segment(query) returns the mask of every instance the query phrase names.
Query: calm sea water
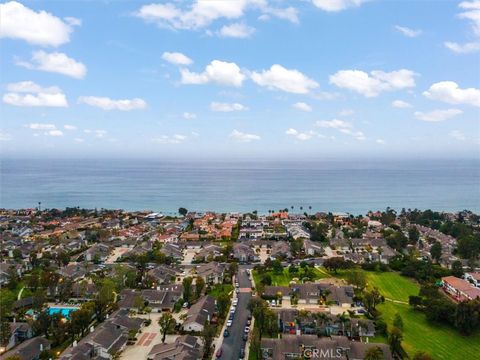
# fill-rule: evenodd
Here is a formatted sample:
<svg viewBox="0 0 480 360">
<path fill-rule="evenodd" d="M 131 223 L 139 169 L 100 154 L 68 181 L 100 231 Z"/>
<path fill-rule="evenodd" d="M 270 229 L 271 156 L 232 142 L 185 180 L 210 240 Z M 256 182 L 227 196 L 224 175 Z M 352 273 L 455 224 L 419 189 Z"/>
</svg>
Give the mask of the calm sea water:
<svg viewBox="0 0 480 360">
<path fill-rule="evenodd" d="M 294 206 L 297 211 L 301 205 L 305 211 L 310 205 L 313 211 L 344 211 L 357 214 L 390 206 L 397 209 L 412 208 L 452 211 L 466 209 L 480 212 L 480 160 L 463 160 L 379 161 L 271 162 L 175 162 L 148 160 L 1 160 L 1 193 L 0 206 L 6 208 L 35 207 L 40 200 L 46 208 L 63 208 L 69 206 L 78 206 L 88 208 L 121 208 L 129 210 L 140 210 L 147 209 L 167 213 L 176 211 L 182 205 L 190 210 L 245 211 L 257 210 L 263 212 Z"/>
</svg>

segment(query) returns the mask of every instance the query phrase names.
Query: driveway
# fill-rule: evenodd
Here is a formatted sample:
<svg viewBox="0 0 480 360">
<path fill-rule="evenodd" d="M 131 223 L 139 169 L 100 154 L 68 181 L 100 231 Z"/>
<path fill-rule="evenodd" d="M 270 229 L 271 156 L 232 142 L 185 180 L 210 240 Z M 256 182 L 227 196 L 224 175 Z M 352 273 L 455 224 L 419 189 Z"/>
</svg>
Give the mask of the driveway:
<svg viewBox="0 0 480 360">
<path fill-rule="evenodd" d="M 149 315 L 135 315 L 138 317 L 147 319 L 151 318 L 151 323 L 149 326 L 142 328 L 142 332 L 137 335 L 137 342 L 133 345 L 128 345 L 120 355 L 120 360 L 132 360 L 147 359 L 148 352 L 150 352 L 154 345 L 161 343 L 161 335 L 160 328 L 157 322 L 163 313 L 152 313 Z M 167 335 L 165 343 L 174 343 L 176 339 L 179 335 Z M 173 314 L 177 322 L 179 322 L 180 314 Z"/>
<path fill-rule="evenodd" d="M 251 293 L 251 288 L 252 284 L 246 273 L 247 268 L 252 268 L 252 265 L 241 265 L 237 274 L 237 278 L 239 283 L 240 291 L 238 295 L 238 303 L 232 326 L 228 328 L 230 335 L 223 339 L 222 345 L 223 353 L 220 359 L 237 359 L 240 353 L 240 349 L 245 347 L 245 343 L 243 340 L 244 329 L 246 325 L 247 319 L 249 312 L 247 308 L 249 302 L 252 296 Z M 223 338 L 223 333 L 221 335 Z"/>
</svg>

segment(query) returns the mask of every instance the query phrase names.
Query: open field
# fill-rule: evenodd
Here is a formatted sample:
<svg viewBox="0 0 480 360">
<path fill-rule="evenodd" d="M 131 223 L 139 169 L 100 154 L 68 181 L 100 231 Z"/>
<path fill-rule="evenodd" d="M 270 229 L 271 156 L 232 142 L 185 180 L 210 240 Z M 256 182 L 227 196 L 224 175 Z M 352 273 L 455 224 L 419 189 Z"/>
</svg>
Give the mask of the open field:
<svg viewBox="0 0 480 360">
<path fill-rule="evenodd" d="M 275 286 L 287 286 L 295 279 L 302 279 L 305 275 L 305 273 L 300 267 L 298 273 L 290 273 L 288 268 L 284 268 L 282 274 L 276 274 L 272 271 L 267 272 L 263 275 L 258 274 L 258 272 L 254 271 L 253 274 L 255 282 L 257 285 L 261 283 L 261 278 L 267 274 L 271 276 L 272 282 L 271 284 Z M 331 275 L 323 269 L 319 268 L 309 268 L 313 276 L 313 280 L 317 280 L 325 278 L 331 277 Z"/>
<path fill-rule="evenodd" d="M 427 321 L 423 313 L 413 310 L 409 305 L 391 301 L 408 302 L 409 295 L 418 295 L 419 285 L 412 280 L 394 272 L 388 272 L 384 273 L 376 272 L 366 272 L 368 285 L 370 287 L 376 286 L 384 296 L 388 299 L 385 303 L 377 306 L 389 327 L 393 326 L 393 320 L 396 313 L 399 313 L 403 320 L 404 324 L 404 338 L 403 345 L 408 354 L 412 357 L 414 353 L 420 350 L 428 352 L 434 359 L 456 360 L 455 359 L 461 360 L 478 358 L 480 351 L 480 332 L 468 337 L 460 335 L 454 328 L 440 324 L 433 324 Z M 344 277 L 345 273 L 340 275 Z"/>
</svg>

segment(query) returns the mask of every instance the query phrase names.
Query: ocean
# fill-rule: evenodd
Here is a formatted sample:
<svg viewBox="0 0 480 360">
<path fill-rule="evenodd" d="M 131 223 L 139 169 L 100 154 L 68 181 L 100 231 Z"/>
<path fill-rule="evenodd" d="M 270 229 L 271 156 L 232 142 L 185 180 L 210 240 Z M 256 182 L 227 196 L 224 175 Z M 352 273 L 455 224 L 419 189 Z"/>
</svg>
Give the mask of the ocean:
<svg viewBox="0 0 480 360">
<path fill-rule="evenodd" d="M 408 208 L 429 209 L 441 211 L 456 211 L 466 209 L 480 212 L 480 160 L 434 160 L 322 161 L 187 161 L 135 160 L 23 160 L 3 159 L 1 163 L 1 189 L 0 208 L 30 208 L 42 203 L 42 208 L 62 208 L 69 207 L 147 210 L 172 214 L 180 207 L 198 211 L 212 210 L 222 212 L 243 212 L 256 210 L 261 213 L 287 208 L 294 212 L 309 212 L 326 211 L 364 214 L 370 210 L 382 210 L 388 206 L 395 209 Z"/>
</svg>

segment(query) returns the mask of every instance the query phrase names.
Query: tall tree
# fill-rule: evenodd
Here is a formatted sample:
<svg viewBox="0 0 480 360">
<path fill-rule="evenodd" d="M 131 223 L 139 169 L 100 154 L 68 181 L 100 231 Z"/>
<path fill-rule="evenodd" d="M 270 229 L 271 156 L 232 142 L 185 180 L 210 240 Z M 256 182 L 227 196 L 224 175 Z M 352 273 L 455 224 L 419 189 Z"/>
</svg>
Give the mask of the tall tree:
<svg viewBox="0 0 480 360">
<path fill-rule="evenodd" d="M 442 246 L 440 242 L 436 241 L 431 247 L 430 252 L 431 256 L 434 261 L 438 263 L 441 257 L 442 253 Z"/>
<path fill-rule="evenodd" d="M 195 290 L 195 297 L 196 299 L 200 298 L 201 295 L 205 286 L 205 282 L 203 278 L 199 276 L 196 277 Z"/>
<path fill-rule="evenodd" d="M 404 350 L 402 346 L 403 335 L 400 329 L 393 327 L 389 334 L 388 339 L 388 343 L 390 347 L 391 352 L 395 359 L 396 358 L 403 359 L 406 355 Z"/>
<path fill-rule="evenodd" d="M 166 338 L 167 333 L 172 330 L 176 323 L 175 319 L 173 317 L 170 313 L 163 313 L 161 317 L 159 318 L 158 322 L 162 336 L 162 343 L 164 343 Z"/>
<path fill-rule="evenodd" d="M 185 277 L 183 280 L 182 284 L 183 286 L 183 297 L 184 301 L 190 303 L 190 302 L 192 299 L 192 286 L 191 288 L 192 282 L 192 278 L 190 277 Z"/>
<path fill-rule="evenodd" d="M 215 337 L 216 333 L 216 327 L 208 322 L 207 320 L 204 325 L 204 329 L 201 334 L 201 338 L 203 343 L 204 350 L 203 359 L 208 359 L 209 357 L 213 341 Z"/>
<path fill-rule="evenodd" d="M 10 324 L 6 318 L 2 318 L 0 321 L 0 345 L 5 346 L 8 344 L 12 334 Z"/>
</svg>

